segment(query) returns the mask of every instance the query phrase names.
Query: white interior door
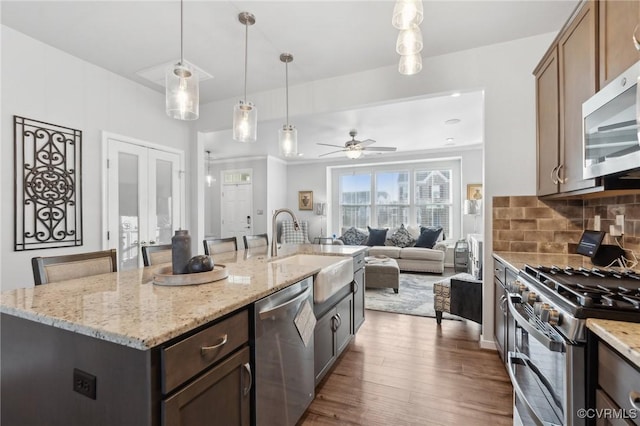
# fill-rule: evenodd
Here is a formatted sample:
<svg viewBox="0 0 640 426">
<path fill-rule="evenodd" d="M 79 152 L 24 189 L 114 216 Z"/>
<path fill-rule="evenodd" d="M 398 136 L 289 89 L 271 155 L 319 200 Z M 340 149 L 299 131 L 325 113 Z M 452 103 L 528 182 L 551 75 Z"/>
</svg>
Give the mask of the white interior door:
<svg viewBox="0 0 640 426">
<path fill-rule="evenodd" d="M 180 170 L 181 158 L 180 154 L 147 147 L 114 139 L 108 139 L 108 159 L 107 198 L 108 248 L 117 248 L 118 254 L 119 270 L 133 269 L 142 266 L 141 245 L 169 244 L 174 230 L 182 226 L 181 210 L 182 190 L 180 183 L 181 174 Z"/>
<path fill-rule="evenodd" d="M 221 237 L 225 238 L 233 236 L 237 238 L 239 244 L 242 245 L 242 236 L 253 234 L 252 197 L 252 183 L 244 183 L 242 184 L 223 184 L 222 191 Z"/>
</svg>

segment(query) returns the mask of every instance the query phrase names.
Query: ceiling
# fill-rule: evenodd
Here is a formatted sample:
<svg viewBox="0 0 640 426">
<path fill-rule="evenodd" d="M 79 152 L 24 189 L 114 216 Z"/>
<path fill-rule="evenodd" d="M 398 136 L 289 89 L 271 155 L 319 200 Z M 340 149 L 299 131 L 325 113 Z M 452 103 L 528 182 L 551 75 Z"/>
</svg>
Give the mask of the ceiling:
<svg viewBox="0 0 640 426">
<path fill-rule="evenodd" d="M 242 97 L 244 64 L 244 26 L 237 19 L 238 12 L 248 11 L 256 15 L 256 24 L 249 29 L 248 93 L 284 87 L 284 66 L 279 59 L 280 52 L 291 52 L 295 59 L 289 66 L 289 84 L 293 85 L 398 64 L 395 43 L 398 32 L 390 23 L 394 4 L 393 0 L 361 1 L 265 1 L 184 0 L 184 58 L 214 77 L 200 83 L 200 104 L 218 100 Z M 180 8 L 178 0 L 164 1 L 54 1 L 4 1 L 0 2 L 2 23 L 41 41 L 163 93 L 165 88 L 138 75 L 139 71 L 178 60 L 180 55 Z M 482 94 L 469 94 L 456 99 L 430 98 L 337 113 L 303 118 L 295 123 L 300 132 L 301 150 L 307 159 L 328 151 L 316 147 L 315 142 L 344 144 L 351 128 L 362 126 L 357 139 L 375 138 L 381 146 L 398 146 L 400 151 L 416 149 L 416 140 L 434 140 L 434 146 L 420 145 L 421 149 L 440 148 L 448 137 L 454 137 L 456 144 L 482 143 Z M 430 1 L 423 0 L 425 17 L 421 26 L 424 42 L 423 57 L 433 56 L 559 30 L 577 4 L 577 0 Z M 217 157 L 238 156 L 250 148 L 234 145 L 233 152 L 218 152 Z M 411 112 L 428 110 L 437 114 L 423 115 L 420 120 L 405 119 Z M 259 134 L 275 129 L 283 123 L 260 123 Z M 393 122 L 376 120 L 383 111 L 396 117 Z M 446 126 L 443 121 L 449 118 L 464 119 L 458 126 Z M 271 147 L 257 153 L 255 147 L 249 151 L 254 154 L 274 154 Z"/>
</svg>

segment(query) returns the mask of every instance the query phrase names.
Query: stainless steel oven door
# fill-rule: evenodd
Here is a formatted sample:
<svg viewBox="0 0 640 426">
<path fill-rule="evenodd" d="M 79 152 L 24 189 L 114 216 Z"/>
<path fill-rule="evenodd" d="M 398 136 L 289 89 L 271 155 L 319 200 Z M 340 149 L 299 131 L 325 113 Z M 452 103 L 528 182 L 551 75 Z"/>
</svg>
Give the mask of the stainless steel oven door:
<svg viewBox="0 0 640 426">
<path fill-rule="evenodd" d="M 514 390 L 515 409 L 524 425 L 565 425 L 566 421 L 567 397 L 566 379 L 567 373 L 566 343 L 563 337 L 551 327 L 541 322 L 536 318 L 530 305 L 518 302 L 515 298 L 509 298 L 509 309 L 515 321 L 516 326 L 515 339 L 515 350 L 508 353 L 508 370 Z"/>
</svg>

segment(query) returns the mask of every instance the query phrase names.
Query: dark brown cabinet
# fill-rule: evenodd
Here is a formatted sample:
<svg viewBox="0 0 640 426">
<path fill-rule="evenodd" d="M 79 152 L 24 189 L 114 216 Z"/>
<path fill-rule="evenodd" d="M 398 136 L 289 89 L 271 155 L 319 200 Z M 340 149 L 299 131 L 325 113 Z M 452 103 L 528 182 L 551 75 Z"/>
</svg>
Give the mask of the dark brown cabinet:
<svg viewBox="0 0 640 426">
<path fill-rule="evenodd" d="M 557 47 L 554 47 L 543 61 L 536 71 L 536 103 L 537 125 L 537 182 L 536 191 L 538 196 L 558 193 L 558 179 L 556 175 L 559 164 L 559 82 L 558 74 L 559 72 Z"/>
<path fill-rule="evenodd" d="M 563 30 L 556 43 L 552 46 L 534 72 L 536 80 L 537 146 L 537 195 L 541 196 L 580 190 L 597 186 L 594 179 L 583 179 L 582 149 L 582 103 L 596 93 L 597 81 L 597 2 L 588 0 L 582 7 L 567 27 Z"/>
<path fill-rule="evenodd" d="M 632 36 L 636 27 L 640 22 L 640 1 L 636 0 L 599 1 L 599 88 L 603 87 L 640 59 L 640 53 L 635 47 L 632 41 Z"/>
<path fill-rule="evenodd" d="M 596 186 L 595 179 L 583 179 L 582 151 L 583 147 L 582 136 L 582 103 L 589 99 L 596 92 L 597 84 L 597 3 L 593 1 L 587 1 L 558 41 L 560 105 L 560 162 L 557 173 L 560 192 L 568 192 Z"/>
<path fill-rule="evenodd" d="M 248 342 L 249 338 L 249 311 L 245 309 L 237 313 L 213 324 L 189 337 L 161 349 L 162 379 L 163 394 L 169 394 L 162 402 L 162 424 L 190 426 L 210 424 L 212 419 L 219 419 L 227 425 L 245 426 L 251 423 L 251 391 L 253 379 Z"/>
<path fill-rule="evenodd" d="M 189 426 L 209 425 L 217 419 L 227 425 L 239 425 L 248 426 L 250 422 L 250 393 L 252 377 L 251 373 L 249 348 L 245 347 L 163 402 L 163 424 Z"/>
<path fill-rule="evenodd" d="M 344 350 L 350 342 L 353 335 L 352 333 L 353 297 L 351 293 L 317 319 L 314 335 L 314 364 L 315 380 L 316 386 L 329 370 L 337 358 Z"/>
</svg>

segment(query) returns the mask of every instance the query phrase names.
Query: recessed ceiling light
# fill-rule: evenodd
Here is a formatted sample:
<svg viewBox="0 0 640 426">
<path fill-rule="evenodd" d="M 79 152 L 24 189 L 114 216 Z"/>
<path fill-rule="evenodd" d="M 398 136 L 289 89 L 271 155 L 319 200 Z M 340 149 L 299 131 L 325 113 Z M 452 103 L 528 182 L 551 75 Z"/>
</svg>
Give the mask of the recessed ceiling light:
<svg viewBox="0 0 640 426">
<path fill-rule="evenodd" d="M 454 138 L 450 137 L 448 138 L 446 138 L 446 144 L 448 145 L 452 145 L 454 142 Z"/>
<path fill-rule="evenodd" d="M 300 157 L 304 156 L 304 153 L 299 153 L 301 152 L 297 153 L 297 156 Z"/>
<path fill-rule="evenodd" d="M 451 97 L 457 97 L 461 96 L 461 93 L 459 92 L 453 92 L 451 95 Z"/>
<path fill-rule="evenodd" d="M 457 124 L 461 122 L 461 120 L 457 118 L 452 118 L 454 119 L 449 119 L 445 121 L 445 124 L 450 125 Z"/>
</svg>

